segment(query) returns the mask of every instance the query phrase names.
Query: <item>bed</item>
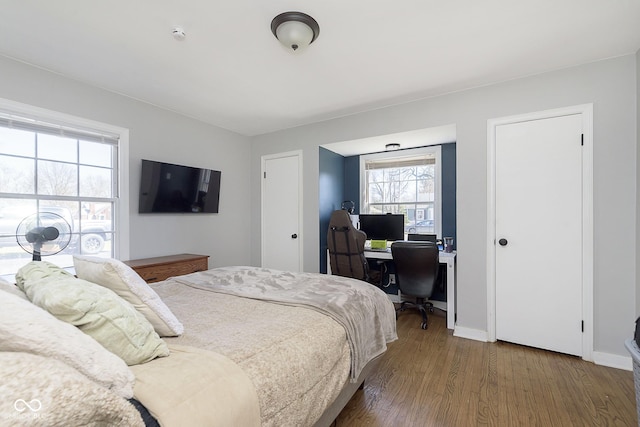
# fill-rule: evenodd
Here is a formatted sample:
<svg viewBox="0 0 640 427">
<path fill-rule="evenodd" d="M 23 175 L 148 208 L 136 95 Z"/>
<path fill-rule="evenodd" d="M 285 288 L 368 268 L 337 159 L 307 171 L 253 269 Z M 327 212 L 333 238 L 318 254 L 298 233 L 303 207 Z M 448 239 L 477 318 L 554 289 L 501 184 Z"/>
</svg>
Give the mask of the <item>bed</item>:
<svg viewBox="0 0 640 427">
<path fill-rule="evenodd" d="M 206 425 L 319 426 L 331 424 L 383 355 L 389 343 L 397 339 L 394 307 L 384 292 L 367 283 L 343 277 L 309 273 L 295 273 L 244 266 L 218 268 L 173 278 L 144 287 L 134 272 L 118 261 L 79 257 L 82 262 L 96 263 L 104 270 L 108 266 L 117 272 L 126 286 L 121 289 L 107 286 L 150 320 L 157 331 L 159 322 L 173 327 L 175 333 L 165 332 L 160 344 L 156 341 L 147 349 L 152 356 L 140 363 L 126 362 L 134 378 L 132 396 L 122 393 L 144 420 L 140 425 Z M 45 286 L 41 284 L 43 272 L 24 282 L 25 296 L 35 305 L 47 305 L 42 301 L 55 295 L 71 293 L 65 288 L 51 289 L 62 281 L 72 281 L 68 276 L 53 280 Z M 100 276 L 76 267 L 81 272 L 72 282 L 83 281 L 83 293 L 92 283 L 101 282 Z M 162 308 L 155 312 L 165 319 L 152 318 L 143 310 L 155 304 Z M 39 297 L 37 289 L 47 289 L 48 298 Z M 68 320 L 82 330 L 84 321 Z M 137 292 L 138 301 L 130 296 L 131 290 Z"/>
</svg>

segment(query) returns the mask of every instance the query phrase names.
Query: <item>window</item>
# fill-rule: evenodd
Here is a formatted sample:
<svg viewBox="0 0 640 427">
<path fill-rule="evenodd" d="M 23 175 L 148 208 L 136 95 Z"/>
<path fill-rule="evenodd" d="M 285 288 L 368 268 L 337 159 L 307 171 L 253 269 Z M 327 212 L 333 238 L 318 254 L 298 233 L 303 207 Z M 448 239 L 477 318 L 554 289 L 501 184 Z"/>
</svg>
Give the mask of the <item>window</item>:
<svg viewBox="0 0 640 427">
<path fill-rule="evenodd" d="M 361 213 L 376 214 L 386 213 L 405 214 L 405 233 L 416 233 L 441 235 L 441 207 L 440 146 L 432 146 L 422 148 L 372 154 L 361 156 L 361 193 L 363 197 Z"/>
<path fill-rule="evenodd" d="M 128 250 L 122 253 L 124 240 L 122 230 L 128 229 L 128 219 L 121 213 L 127 210 L 126 195 L 120 194 L 121 180 L 125 175 L 121 171 L 121 165 L 126 157 L 126 140 L 129 134 L 126 130 L 23 105 L 0 100 L 0 275 L 12 275 L 33 256 L 26 251 L 40 250 L 43 259 L 64 268 L 73 266 L 72 255 L 78 253 L 107 257 L 128 256 Z M 54 225 L 61 234 L 58 239 L 39 245 L 28 231 L 42 231 L 47 225 Z"/>
</svg>

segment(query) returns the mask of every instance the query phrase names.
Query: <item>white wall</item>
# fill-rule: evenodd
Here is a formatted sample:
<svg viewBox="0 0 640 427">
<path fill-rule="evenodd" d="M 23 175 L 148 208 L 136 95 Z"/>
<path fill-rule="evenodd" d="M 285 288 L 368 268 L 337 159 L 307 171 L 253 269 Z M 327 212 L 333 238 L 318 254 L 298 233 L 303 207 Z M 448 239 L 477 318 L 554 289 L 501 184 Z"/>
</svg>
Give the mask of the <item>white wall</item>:
<svg viewBox="0 0 640 427">
<path fill-rule="evenodd" d="M 185 252 L 210 255 L 210 267 L 249 263 L 250 231 L 249 169 L 250 143 L 247 138 L 207 124 L 75 81 L 0 56 L 0 97 L 14 101 L 69 114 L 130 129 L 129 171 L 130 181 L 127 189 L 130 202 L 130 258 L 166 255 Z M 222 177 L 219 214 L 197 216 L 191 215 L 138 215 L 138 192 L 140 176 L 140 160 L 143 158 L 222 170 Z"/>
<path fill-rule="evenodd" d="M 210 265 L 260 264 L 260 159 L 261 155 L 303 149 L 304 197 L 304 271 L 319 271 L 318 147 L 323 144 L 449 124 L 457 125 L 458 326 L 486 331 L 486 129 L 487 119 L 585 103 L 594 103 L 594 229 L 595 246 L 594 285 L 594 348 L 599 352 L 626 355 L 622 343 L 630 334 L 640 302 L 636 292 L 636 180 L 637 144 L 639 60 L 638 54 L 413 102 L 256 137 L 251 139 L 106 91 L 4 58 L 0 58 L 0 97 L 130 129 L 130 197 L 131 258 L 187 252 L 211 255 Z M 154 216 L 136 214 L 140 158 L 147 158 L 222 169 L 221 214 L 199 217 L 178 215 Z M 550 251 L 560 241 L 550 236 Z"/>
<path fill-rule="evenodd" d="M 318 146 L 327 143 L 369 137 L 455 123 L 457 130 L 457 176 L 458 326 L 487 331 L 486 282 L 486 227 L 487 197 L 486 175 L 487 145 L 487 119 L 588 103 L 594 103 L 594 223 L 595 254 L 594 277 L 594 349 L 599 352 L 628 356 L 622 342 L 629 337 L 635 314 L 636 252 L 636 56 L 631 55 L 586 65 L 422 100 L 255 137 L 252 142 L 251 181 L 252 200 L 260 200 L 260 156 L 302 148 L 304 159 L 304 267 L 306 271 L 318 271 L 319 248 L 318 227 Z M 260 264 L 260 213 L 257 204 L 252 213 L 251 223 L 253 232 L 252 262 Z M 549 251 L 561 244 L 561 236 L 549 236 Z M 540 315 L 544 315 L 544 307 L 540 307 Z"/>
</svg>

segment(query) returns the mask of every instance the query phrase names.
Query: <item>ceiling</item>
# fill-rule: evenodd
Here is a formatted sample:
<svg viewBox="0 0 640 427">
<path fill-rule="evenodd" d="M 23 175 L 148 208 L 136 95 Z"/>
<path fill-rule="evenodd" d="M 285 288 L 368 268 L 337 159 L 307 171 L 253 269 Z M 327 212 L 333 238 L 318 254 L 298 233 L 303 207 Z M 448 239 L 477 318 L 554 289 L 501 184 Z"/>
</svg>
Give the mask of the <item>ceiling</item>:
<svg viewBox="0 0 640 427">
<path fill-rule="evenodd" d="M 456 142 L 456 125 L 441 126 L 409 131 L 400 133 L 382 135 L 378 136 L 337 142 L 321 145 L 323 147 L 343 156 L 350 156 L 387 151 L 386 145 L 395 143 L 400 145 L 399 149 L 402 150 L 432 145 Z"/>
<path fill-rule="evenodd" d="M 393 1 L 345 0 L 233 0 L 134 0 L 89 1 L 85 0 L 0 0 L 3 21 L 0 27 L 0 54 L 245 135 L 255 135 L 320 121 L 395 104 L 636 52 L 640 47 L 640 1 L 636 0 L 449 0 L 397 0 Z M 295 9 L 313 16 L 320 25 L 320 36 L 307 50 L 293 54 L 278 43 L 270 31 L 271 20 L 281 12 Z M 175 26 L 183 27 L 187 37 L 180 42 L 171 36 Z"/>
</svg>

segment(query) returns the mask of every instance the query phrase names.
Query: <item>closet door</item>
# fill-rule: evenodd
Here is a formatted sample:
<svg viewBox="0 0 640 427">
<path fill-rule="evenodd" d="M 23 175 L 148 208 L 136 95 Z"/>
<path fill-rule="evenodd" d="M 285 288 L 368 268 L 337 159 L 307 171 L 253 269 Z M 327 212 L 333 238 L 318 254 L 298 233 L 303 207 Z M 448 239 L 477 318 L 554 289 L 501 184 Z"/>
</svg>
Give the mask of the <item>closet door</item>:
<svg viewBox="0 0 640 427">
<path fill-rule="evenodd" d="M 278 154 L 270 156 L 264 156 L 262 160 L 262 242 L 261 247 L 263 267 L 296 272 L 302 272 L 302 208 L 301 201 L 302 175 L 301 171 L 302 157 L 301 152 L 295 152 Z"/>
<path fill-rule="evenodd" d="M 576 355 L 582 355 L 582 144 L 582 115 L 576 114 L 496 126 L 496 188 L 496 339 Z"/>
</svg>

